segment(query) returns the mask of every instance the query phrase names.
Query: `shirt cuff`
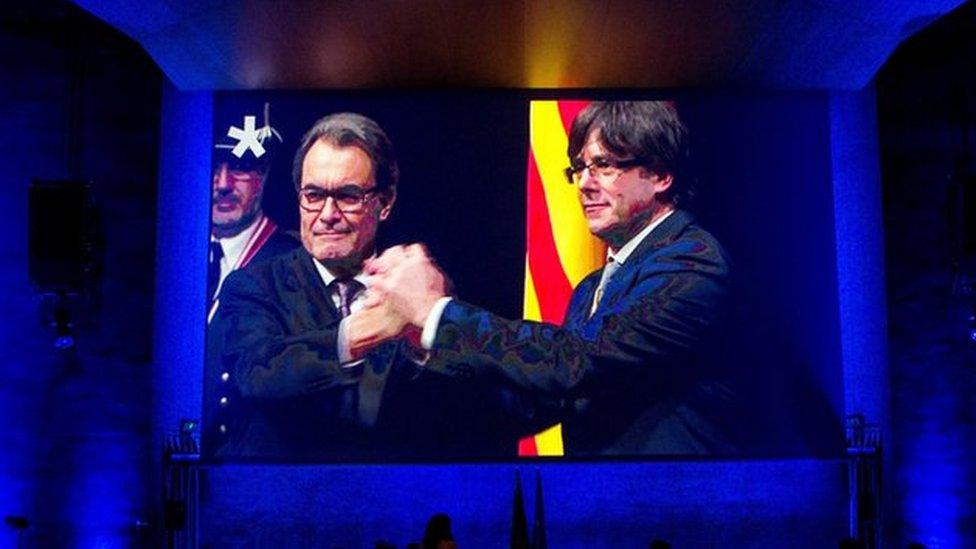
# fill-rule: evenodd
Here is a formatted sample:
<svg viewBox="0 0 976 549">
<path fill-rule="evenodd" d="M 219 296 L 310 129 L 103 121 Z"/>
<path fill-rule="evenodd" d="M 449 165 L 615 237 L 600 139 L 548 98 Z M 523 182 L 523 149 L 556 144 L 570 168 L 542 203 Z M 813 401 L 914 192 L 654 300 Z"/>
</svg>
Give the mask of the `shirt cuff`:
<svg viewBox="0 0 976 549">
<path fill-rule="evenodd" d="M 420 341 L 422 348 L 428 351 L 432 349 L 441 317 L 446 306 L 453 299 L 450 297 L 441 297 L 434 305 L 431 309 L 425 322 Z"/>
<path fill-rule="evenodd" d="M 341 366 L 345 368 L 356 366 L 365 359 L 362 359 L 354 361 L 349 348 L 348 338 L 346 332 L 347 321 L 349 317 L 345 317 L 340 321 L 337 333 L 337 343 L 336 341 L 337 356 Z"/>
</svg>

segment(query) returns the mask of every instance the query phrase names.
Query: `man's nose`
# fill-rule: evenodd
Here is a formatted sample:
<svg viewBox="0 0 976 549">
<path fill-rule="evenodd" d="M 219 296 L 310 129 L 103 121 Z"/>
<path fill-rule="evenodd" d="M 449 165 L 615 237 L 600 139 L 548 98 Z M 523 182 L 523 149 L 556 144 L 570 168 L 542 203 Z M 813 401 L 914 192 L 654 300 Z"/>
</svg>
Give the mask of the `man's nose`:
<svg viewBox="0 0 976 549">
<path fill-rule="evenodd" d="M 231 180 L 228 167 L 226 164 L 221 164 L 215 172 L 214 175 L 214 188 L 218 190 L 232 189 Z"/>
<path fill-rule="evenodd" d="M 335 200 L 332 196 L 327 196 L 324 201 L 323 208 L 318 217 L 319 220 L 330 224 L 338 223 L 343 218 L 342 213 L 339 209 Z"/>
<path fill-rule="evenodd" d="M 581 192 L 585 191 L 589 191 L 591 192 L 599 190 L 599 184 L 596 178 L 590 172 L 589 168 L 584 168 L 580 173 L 579 180 L 577 184 L 578 187 Z"/>
</svg>

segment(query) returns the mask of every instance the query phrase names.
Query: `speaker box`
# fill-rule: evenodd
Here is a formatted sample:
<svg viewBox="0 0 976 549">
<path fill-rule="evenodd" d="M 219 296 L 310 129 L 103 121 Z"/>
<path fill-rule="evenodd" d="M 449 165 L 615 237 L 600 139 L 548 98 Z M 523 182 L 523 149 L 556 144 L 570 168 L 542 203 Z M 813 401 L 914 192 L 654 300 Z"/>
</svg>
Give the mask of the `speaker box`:
<svg viewBox="0 0 976 549">
<path fill-rule="evenodd" d="M 29 187 L 28 224 L 29 253 L 28 268 L 30 281 L 39 291 L 50 292 L 54 291 L 81 292 L 92 268 L 93 253 L 94 217 L 89 185 L 85 182 L 73 180 L 42 180 L 34 179 Z"/>
</svg>

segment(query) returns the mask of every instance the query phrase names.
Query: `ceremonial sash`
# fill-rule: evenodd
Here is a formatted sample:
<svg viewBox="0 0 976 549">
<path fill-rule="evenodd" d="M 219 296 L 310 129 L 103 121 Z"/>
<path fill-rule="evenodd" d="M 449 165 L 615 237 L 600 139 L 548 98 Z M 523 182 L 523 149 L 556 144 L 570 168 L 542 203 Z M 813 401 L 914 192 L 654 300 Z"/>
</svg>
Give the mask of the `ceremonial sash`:
<svg viewBox="0 0 976 549">
<path fill-rule="evenodd" d="M 245 244 L 241 254 L 238 259 L 232 267 L 230 272 L 246 267 L 277 229 L 276 224 L 267 217 L 262 215 L 262 219 L 258 223 L 257 227 Z M 207 324 L 211 322 L 219 305 L 219 299 L 215 299 L 211 305 L 207 317 Z M 223 283 L 222 279 L 217 287 L 216 294 L 218 295 Z"/>
</svg>

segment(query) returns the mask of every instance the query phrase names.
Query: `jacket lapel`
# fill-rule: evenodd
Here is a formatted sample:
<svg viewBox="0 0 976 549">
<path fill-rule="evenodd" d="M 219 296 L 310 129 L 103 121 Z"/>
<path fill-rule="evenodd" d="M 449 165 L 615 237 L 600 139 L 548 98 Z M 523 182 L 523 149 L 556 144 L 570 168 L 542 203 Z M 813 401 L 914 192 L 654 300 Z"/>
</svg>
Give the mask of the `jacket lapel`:
<svg viewBox="0 0 976 549">
<path fill-rule="evenodd" d="M 574 328 L 579 326 L 586 321 L 589 316 L 589 312 L 602 271 L 602 269 L 592 273 L 585 278 L 580 283 L 572 295 L 570 304 L 568 306 L 566 316 L 563 322 L 563 326 L 569 328 Z"/>
<path fill-rule="evenodd" d="M 610 308 L 632 289 L 637 281 L 641 266 L 646 258 L 658 250 L 671 244 L 693 220 L 692 215 L 684 210 L 676 210 L 650 233 L 636 248 L 626 261 L 610 279 L 606 286 L 600 308 Z"/>
<path fill-rule="evenodd" d="M 321 327 L 331 324 L 341 319 L 331 295 L 330 290 L 326 286 L 314 264 L 315 259 L 302 248 L 295 252 L 298 256 L 298 260 L 292 264 L 292 271 L 295 276 L 293 281 L 294 287 L 290 289 L 298 299 L 303 299 L 308 316 L 313 319 L 315 324 Z"/>
<path fill-rule="evenodd" d="M 677 209 L 647 236 L 638 246 L 628 259 L 628 263 L 631 259 L 638 259 L 642 256 L 655 250 L 669 245 L 679 236 L 684 232 L 685 228 L 694 221 L 693 215 L 688 211 Z"/>
</svg>

